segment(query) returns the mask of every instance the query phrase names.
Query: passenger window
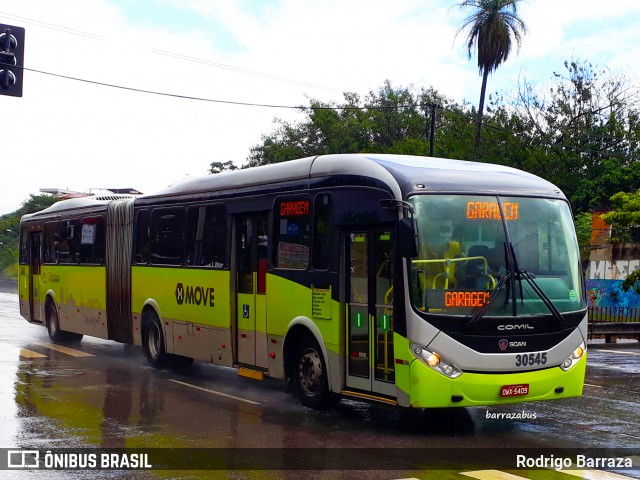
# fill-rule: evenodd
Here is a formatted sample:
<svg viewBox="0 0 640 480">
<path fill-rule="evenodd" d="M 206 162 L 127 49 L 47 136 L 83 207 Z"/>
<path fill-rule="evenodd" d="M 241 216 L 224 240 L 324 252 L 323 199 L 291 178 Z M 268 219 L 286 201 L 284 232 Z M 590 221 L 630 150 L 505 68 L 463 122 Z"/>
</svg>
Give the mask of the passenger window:
<svg viewBox="0 0 640 480">
<path fill-rule="evenodd" d="M 58 252 L 59 236 L 60 224 L 57 222 L 49 222 L 45 224 L 44 230 L 43 263 L 48 264 L 54 264 L 58 262 Z"/>
<path fill-rule="evenodd" d="M 314 209 L 314 228 L 313 251 L 313 265 L 316 270 L 327 270 L 331 267 L 332 249 L 332 241 L 333 225 L 331 197 L 328 195 L 319 195 L 316 199 Z"/>
<path fill-rule="evenodd" d="M 185 219 L 185 214 L 183 208 L 157 209 L 152 212 L 151 229 L 151 245 L 150 260 L 152 264 L 165 265 L 182 265 L 183 235 Z"/>
<path fill-rule="evenodd" d="M 80 238 L 79 257 L 80 263 L 87 264 L 95 264 L 99 265 L 103 263 L 105 252 L 105 242 L 104 219 L 101 217 L 96 217 L 92 218 L 84 218 L 81 225 Z"/>
<path fill-rule="evenodd" d="M 309 256 L 311 240 L 311 226 L 310 201 L 306 199 L 289 199 L 276 201 L 275 254 L 274 266 L 278 268 L 299 269 L 306 269 L 309 264 Z"/>
<path fill-rule="evenodd" d="M 226 247 L 227 243 L 226 228 L 226 213 L 224 207 L 218 206 L 200 206 L 189 208 L 187 214 L 186 251 L 185 263 L 189 266 L 204 266 L 216 268 L 223 268 L 226 264 Z"/>
<path fill-rule="evenodd" d="M 60 228 L 57 235 L 57 248 L 58 262 L 62 264 L 75 264 L 79 263 L 80 257 L 80 235 L 81 225 L 79 220 L 68 220 L 60 223 Z"/>
<path fill-rule="evenodd" d="M 135 263 L 140 264 L 148 264 L 150 261 L 150 237 L 151 233 L 150 228 L 150 210 L 140 210 L 137 214 L 136 229 Z"/>
</svg>

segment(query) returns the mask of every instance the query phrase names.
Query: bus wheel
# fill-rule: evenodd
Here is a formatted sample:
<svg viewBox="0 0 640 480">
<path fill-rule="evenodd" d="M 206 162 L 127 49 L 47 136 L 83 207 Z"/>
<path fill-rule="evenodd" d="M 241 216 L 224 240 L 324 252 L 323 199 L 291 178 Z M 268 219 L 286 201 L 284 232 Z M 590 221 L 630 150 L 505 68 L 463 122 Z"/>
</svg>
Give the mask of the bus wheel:
<svg viewBox="0 0 640 480">
<path fill-rule="evenodd" d="M 65 342 L 69 343 L 76 342 L 80 342 L 84 335 L 71 332 L 67 332 L 60 329 L 58 312 L 55 305 L 52 301 L 47 304 L 46 311 L 46 322 L 49 338 L 54 342 L 59 342 L 57 343 Z"/>
<path fill-rule="evenodd" d="M 339 401 L 340 397 L 334 394 L 329 390 L 326 372 L 326 365 L 320 348 L 316 340 L 312 337 L 306 336 L 300 343 L 296 351 L 292 368 L 292 379 L 295 393 L 297 397 L 303 405 L 316 409 L 323 409 L 332 407 Z"/>
<path fill-rule="evenodd" d="M 145 329 L 143 339 L 143 347 L 146 358 L 151 365 L 157 368 L 161 368 L 166 364 L 168 356 L 165 351 L 164 337 L 161 325 L 157 317 L 155 315 Z"/>
</svg>

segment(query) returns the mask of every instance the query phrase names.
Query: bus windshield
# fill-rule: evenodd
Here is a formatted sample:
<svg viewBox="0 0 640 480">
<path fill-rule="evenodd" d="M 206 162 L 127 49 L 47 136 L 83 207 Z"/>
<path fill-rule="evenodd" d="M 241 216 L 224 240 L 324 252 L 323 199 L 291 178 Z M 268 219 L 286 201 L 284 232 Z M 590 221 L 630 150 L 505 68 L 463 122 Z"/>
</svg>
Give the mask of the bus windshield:
<svg viewBox="0 0 640 480">
<path fill-rule="evenodd" d="M 414 207 L 419 237 L 419 256 L 411 260 L 412 300 L 416 309 L 425 313 L 468 316 L 482 310 L 487 316 L 546 315 L 582 310 L 585 306 L 581 278 L 579 252 L 569 206 L 563 200 L 536 198 L 448 195 L 417 195 L 409 198 Z"/>
</svg>

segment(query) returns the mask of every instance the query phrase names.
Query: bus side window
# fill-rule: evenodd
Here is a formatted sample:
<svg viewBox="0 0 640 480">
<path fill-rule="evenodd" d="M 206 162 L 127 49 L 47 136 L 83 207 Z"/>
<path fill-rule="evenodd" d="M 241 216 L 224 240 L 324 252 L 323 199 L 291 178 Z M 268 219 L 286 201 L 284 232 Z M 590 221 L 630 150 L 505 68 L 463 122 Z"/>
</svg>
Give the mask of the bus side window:
<svg viewBox="0 0 640 480">
<path fill-rule="evenodd" d="M 282 200 L 276 202 L 274 256 L 274 266 L 278 268 L 297 269 L 304 270 L 308 268 L 311 239 L 311 213 L 309 200 L 297 198 Z"/>
<path fill-rule="evenodd" d="M 75 264 L 79 263 L 80 237 L 80 222 L 77 220 L 69 220 L 61 222 L 61 227 L 58 233 L 58 259 L 59 263 L 68 264 Z"/>
<path fill-rule="evenodd" d="M 331 196 L 324 194 L 316 196 L 314 208 L 313 256 L 313 265 L 316 270 L 327 270 L 331 267 L 333 224 L 332 207 Z"/>
<path fill-rule="evenodd" d="M 135 247 L 135 264 L 148 264 L 150 260 L 150 210 L 141 210 L 137 212 Z"/>
<path fill-rule="evenodd" d="M 103 217 L 83 218 L 80 234 L 80 263 L 85 264 L 95 264 L 99 265 L 103 263 L 105 252 L 105 242 L 104 221 Z"/>
<path fill-rule="evenodd" d="M 212 211 L 211 233 L 212 237 L 211 244 L 211 250 L 212 266 L 215 268 L 223 268 L 227 263 L 227 217 L 225 208 L 221 206 L 211 207 Z"/>
<path fill-rule="evenodd" d="M 185 221 L 185 211 L 181 208 L 159 208 L 152 211 L 151 228 L 151 247 L 150 258 L 152 264 L 165 265 L 181 265 L 183 262 L 183 233 Z"/>
<path fill-rule="evenodd" d="M 47 222 L 44 227 L 43 244 L 43 263 L 48 264 L 54 264 L 58 262 L 58 259 L 56 239 L 58 235 L 59 225 L 57 222 Z"/>
<path fill-rule="evenodd" d="M 185 263 L 189 266 L 207 266 L 215 268 L 223 268 L 226 262 L 226 214 L 224 208 L 220 206 L 201 206 L 189 208 L 187 214 L 186 247 Z"/>
</svg>

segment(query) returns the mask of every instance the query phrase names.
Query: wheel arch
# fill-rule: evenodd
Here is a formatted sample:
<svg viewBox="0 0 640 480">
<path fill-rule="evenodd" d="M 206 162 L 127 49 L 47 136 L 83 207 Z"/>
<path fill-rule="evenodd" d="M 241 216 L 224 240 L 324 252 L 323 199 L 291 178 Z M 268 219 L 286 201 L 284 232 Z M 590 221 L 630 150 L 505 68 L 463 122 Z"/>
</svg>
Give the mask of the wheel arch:
<svg viewBox="0 0 640 480">
<path fill-rule="evenodd" d="M 330 390 L 334 391 L 333 385 L 332 370 L 329 365 L 330 361 L 322 333 L 315 323 L 307 317 L 300 316 L 293 319 L 288 326 L 283 345 L 283 365 L 286 379 L 290 379 L 292 374 L 291 370 L 294 366 L 292 363 L 292 358 L 295 351 L 295 346 L 306 336 L 311 336 L 315 339 L 319 346 L 327 366 L 326 371 L 328 385 Z"/>
<path fill-rule="evenodd" d="M 154 314 L 158 319 L 164 331 L 164 326 L 163 317 L 160 308 L 158 304 L 155 300 L 150 298 L 145 301 L 142 308 L 141 315 L 141 332 L 144 332 L 149 322 L 151 322 Z"/>
<path fill-rule="evenodd" d="M 45 327 L 48 327 L 49 321 L 49 309 L 52 304 L 57 311 L 58 307 L 55 294 L 55 292 L 51 288 L 45 293 L 44 311 L 44 319 L 45 319 L 44 323 Z M 58 319 L 58 323 L 60 323 L 60 319 Z"/>
</svg>

